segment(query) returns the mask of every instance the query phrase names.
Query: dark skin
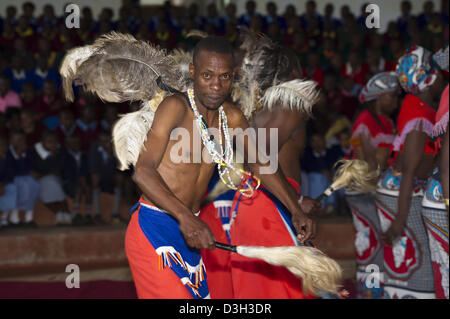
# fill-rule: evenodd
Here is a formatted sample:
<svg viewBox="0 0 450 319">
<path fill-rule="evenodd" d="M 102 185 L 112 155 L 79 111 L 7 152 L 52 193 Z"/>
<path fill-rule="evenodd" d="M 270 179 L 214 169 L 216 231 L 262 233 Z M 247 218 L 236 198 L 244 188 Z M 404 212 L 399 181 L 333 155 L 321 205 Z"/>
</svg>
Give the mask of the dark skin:
<svg viewBox="0 0 450 319">
<path fill-rule="evenodd" d="M 392 242 L 401 235 L 407 222 L 414 184 L 414 178 L 425 179 L 431 172 L 435 165 L 435 159 L 433 154 L 424 154 L 424 150 L 427 142 L 428 137 L 426 133 L 418 131 L 411 131 L 406 138 L 403 147 L 403 152 L 399 154 L 395 169 L 397 172 L 401 172 L 402 176 L 399 193 L 398 206 L 398 213 L 395 219 L 391 224 L 388 230 L 382 236 L 384 243 L 392 246 Z M 416 95 L 429 106 L 435 105 L 434 100 L 439 96 L 442 91 L 443 82 L 442 76 L 439 74 L 434 84 L 427 90 Z"/>
<path fill-rule="evenodd" d="M 376 170 L 378 167 L 383 170 L 388 167 L 388 161 L 390 152 L 389 148 L 375 148 L 371 145 L 370 141 L 370 137 L 362 134 L 360 136 L 361 146 L 356 148 L 356 157 L 361 160 L 365 160 L 370 166 L 372 170 Z M 385 117 L 389 117 L 393 113 L 397 107 L 398 95 L 398 91 L 395 92 L 383 94 L 375 101 L 375 112 L 377 115 L 381 115 Z"/>
<path fill-rule="evenodd" d="M 190 142 L 192 147 L 194 115 L 185 98 L 179 95 L 173 95 L 165 99 L 159 106 L 155 114 L 152 128 L 148 133 L 144 151 L 142 151 L 136 164 L 133 179 L 143 193 L 144 199 L 164 210 L 178 221 L 180 230 L 189 246 L 195 248 L 204 248 L 214 249 L 214 236 L 208 225 L 194 215 L 199 210 L 202 197 L 207 188 L 208 183 L 213 173 L 215 164 L 204 161 L 194 163 L 192 151 L 188 153 L 190 163 L 174 163 L 170 156 L 170 149 L 178 142 L 169 138 L 171 131 L 175 128 L 185 128 L 190 134 Z M 195 102 L 200 113 L 210 128 L 218 128 L 218 107 L 223 104 L 230 128 L 240 128 L 244 130 L 249 127 L 248 123 L 240 110 L 230 102 L 225 102 L 229 95 L 234 71 L 232 55 L 205 51 L 200 52 L 190 69 L 190 74 L 194 81 Z M 259 176 L 266 188 L 279 198 L 293 214 L 293 220 L 299 234 L 303 235 L 302 242 L 310 238 L 313 230 L 313 223 L 302 211 L 298 205 L 296 192 L 280 172 L 270 175 L 263 175 Z M 262 166 L 257 159 L 256 163 L 249 166 L 256 175 Z M 248 149 L 248 141 L 245 141 L 245 149 Z M 307 230 L 302 230 L 303 225 Z"/>
<path fill-rule="evenodd" d="M 266 128 L 266 155 L 270 151 L 269 146 L 270 128 L 276 128 L 278 133 L 278 162 L 281 169 L 281 173 L 288 177 L 292 178 L 300 184 L 301 174 L 301 170 L 299 158 L 305 146 L 307 116 L 299 110 L 288 110 L 279 105 L 274 110 L 270 111 L 262 111 L 255 115 L 252 121 L 251 126 L 255 128 Z M 320 203 L 308 197 L 304 196 L 300 204 L 303 211 L 309 214 L 320 208 Z M 291 74 L 289 80 L 300 78 L 300 74 L 299 70 L 294 69 Z"/>
</svg>

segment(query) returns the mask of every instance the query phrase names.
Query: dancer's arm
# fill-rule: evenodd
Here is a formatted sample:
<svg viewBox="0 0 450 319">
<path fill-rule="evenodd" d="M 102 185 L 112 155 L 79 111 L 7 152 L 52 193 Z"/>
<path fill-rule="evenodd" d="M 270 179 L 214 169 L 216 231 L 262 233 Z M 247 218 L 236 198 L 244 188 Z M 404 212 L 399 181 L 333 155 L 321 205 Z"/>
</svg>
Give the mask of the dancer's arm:
<svg viewBox="0 0 450 319">
<path fill-rule="evenodd" d="M 299 236 L 298 240 L 302 243 L 315 236 L 315 225 L 314 221 L 307 217 L 298 204 L 298 196 L 297 192 L 287 180 L 283 173 L 279 168 L 278 162 L 275 168 L 271 166 L 271 160 L 267 161 L 267 164 L 262 163 L 267 159 L 258 149 L 255 141 L 250 138 L 244 138 L 244 153 L 248 154 L 249 150 L 256 149 L 256 163 L 250 163 L 248 160 L 247 163 L 253 173 L 260 178 L 262 184 L 284 204 L 292 214 L 292 220 L 297 232 Z M 229 119 L 230 127 L 242 129 L 244 131 L 249 128 L 249 124 L 239 109 L 235 108 L 232 111 L 227 113 Z M 276 151 L 278 155 L 278 147 Z M 270 173 L 263 173 L 265 171 Z"/>
<path fill-rule="evenodd" d="M 369 165 L 372 170 L 376 170 L 378 167 L 376 152 L 376 150 L 370 143 L 370 137 L 364 134 L 359 135 L 359 136 L 363 153 L 364 159 Z"/>
<path fill-rule="evenodd" d="M 447 126 L 447 130 L 443 141 L 443 145 L 441 151 L 440 172 L 442 189 L 444 198 L 448 200 L 449 196 L 449 131 Z M 449 209 L 447 205 L 447 213 Z"/>
<path fill-rule="evenodd" d="M 147 140 L 144 145 L 145 149 L 141 153 L 135 167 L 135 172 L 133 176 L 133 180 L 151 202 L 159 208 L 164 210 L 174 217 L 179 223 L 181 231 L 188 245 L 195 248 L 214 248 L 214 236 L 212 232 L 206 224 L 198 218 L 193 215 L 189 208 L 184 205 L 172 192 L 159 173 L 157 169 L 161 162 L 167 147 L 172 129 L 178 127 L 182 120 L 187 110 L 186 106 L 176 97 L 169 97 L 160 104 L 155 114 L 152 127 L 147 136 Z"/>
<path fill-rule="evenodd" d="M 404 144 L 403 152 L 401 158 L 402 162 L 401 169 L 402 176 L 400 184 L 400 188 L 398 202 L 398 212 L 396 217 L 387 231 L 383 236 L 383 240 L 388 244 L 392 244 L 392 241 L 399 236 L 400 236 L 406 224 L 408 215 L 410 210 L 410 205 L 414 184 L 414 180 L 416 172 L 420 165 L 427 140 L 428 137 L 426 133 L 418 131 L 411 131 L 406 138 Z"/>
</svg>

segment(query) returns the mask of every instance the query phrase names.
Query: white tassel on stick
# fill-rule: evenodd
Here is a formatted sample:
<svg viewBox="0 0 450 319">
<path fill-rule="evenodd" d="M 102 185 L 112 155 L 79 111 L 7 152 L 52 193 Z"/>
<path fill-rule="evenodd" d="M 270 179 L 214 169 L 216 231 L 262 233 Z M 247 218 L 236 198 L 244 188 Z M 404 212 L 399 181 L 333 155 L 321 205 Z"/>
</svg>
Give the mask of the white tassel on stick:
<svg viewBox="0 0 450 319">
<path fill-rule="evenodd" d="M 232 251 L 244 256 L 251 258 L 258 258 L 272 265 L 285 267 L 297 277 L 301 278 L 303 290 L 305 294 L 321 295 L 321 293 L 328 292 L 336 295 L 340 295 L 339 290 L 341 286 L 342 276 L 342 270 L 338 263 L 316 248 L 304 246 L 263 247 L 253 246 L 232 246 L 216 242 L 216 247 L 223 249 Z"/>
<path fill-rule="evenodd" d="M 345 187 L 350 190 L 354 190 L 366 193 L 370 193 L 375 191 L 377 179 L 380 173 L 379 169 L 375 171 L 370 168 L 369 164 L 365 161 L 357 159 L 351 160 L 341 160 L 335 163 L 335 167 L 340 164 L 341 165 L 336 172 L 331 185 L 315 201 L 321 201 L 326 196 L 330 196 L 333 192 Z"/>
</svg>

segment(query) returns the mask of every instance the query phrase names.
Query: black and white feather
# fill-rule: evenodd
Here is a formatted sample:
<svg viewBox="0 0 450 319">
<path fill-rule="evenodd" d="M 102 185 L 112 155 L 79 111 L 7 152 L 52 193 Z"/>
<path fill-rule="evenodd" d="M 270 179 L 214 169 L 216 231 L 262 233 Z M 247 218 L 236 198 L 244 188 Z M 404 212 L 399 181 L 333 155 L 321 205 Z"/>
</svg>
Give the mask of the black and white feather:
<svg viewBox="0 0 450 319">
<path fill-rule="evenodd" d="M 178 78 L 176 61 L 163 50 L 146 42 L 137 40 L 132 35 L 112 32 L 98 38 L 92 45 L 76 48 L 67 53 L 60 68 L 66 100 L 73 101 L 72 83 L 81 84 L 85 90 L 92 92 L 99 96 L 102 100 L 110 102 L 142 101 L 142 106 L 140 110 L 123 115 L 115 124 L 112 130 L 114 150 L 120 163 L 120 169 L 124 170 L 135 165 L 142 150 L 153 121 L 155 112 L 158 106 L 167 94 L 159 89 L 157 82 L 158 77 L 165 84 L 176 87 Z"/>
<path fill-rule="evenodd" d="M 76 68 L 61 69 L 61 74 L 63 78 L 65 94 L 68 100 L 73 99 L 73 94 L 68 87 L 69 80 L 74 80 L 76 84 L 81 84 L 85 89 L 98 95 L 102 100 L 110 102 L 139 101 L 149 101 L 157 92 L 156 80 L 160 75 L 165 83 L 171 84 L 175 83 L 175 62 L 167 55 L 165 51 L 146 42 L 137 40 L 132 35 L 110 32 L 96 40 L 91 46 L 85 47 L 87 57 L 78 60 Z M 68 54 L 64 59 L 63 66 L 74 64 L 72 55 Z"/>
<path fill-rule="evenodd" d="M 249 119 L 261 110 L 272 110 L 276 106 L 293 110 L 295 109 L 303 111 L 310 115 L 312 106 L 316 103 L 318 93 L 315 82 L 311 80 L 299 79 L 288 81 L 287 77 L 292 70 L 288 69 L 289 61 L 288 55 L 284 54 L 279 45 L 273 42 L 267 37 L 261 34 L 254 34 L 245 27 L 240 29 L 240 36 L 242 44 L 239 48 L 244 52 L 244 56 L 238 72 L 237 79 L 233 86 L 232 95 L 233 101 L 239 104 L 245 116 Z"/>
</svg>

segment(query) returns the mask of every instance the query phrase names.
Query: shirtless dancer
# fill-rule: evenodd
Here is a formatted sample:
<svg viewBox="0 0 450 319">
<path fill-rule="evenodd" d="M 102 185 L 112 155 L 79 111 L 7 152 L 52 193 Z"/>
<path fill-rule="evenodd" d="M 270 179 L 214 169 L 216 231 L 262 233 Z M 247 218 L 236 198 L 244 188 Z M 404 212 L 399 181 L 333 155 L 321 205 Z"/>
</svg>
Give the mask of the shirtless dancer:
<svg viewBox="0 0 450 319">
<path fill-rule="evenodd" d="M 170 139 L 171 131 L 176 128 L 183 128 L 189 132 L 190 143 L 192 147 L 196 120 L 192 109 L 195 105 L 190 105 L 184 95 L 173 94 L 162 101 L 154 114 L 153 123 L 148 133 L 144 146 L 135 165 L 133 179 L 143 192 L 142 198 L 136 206 L 127 230 L 125 245 L 127 255 L 139 298 L 209 298 L 209 293 L 206 281 L 206 275 L 199 249 L 214 249 L 215 238 L 206 224 L 195 216 L 199 209 L 200 203 L 214 169 L 214 164 L 203 161 L 193 164 L 193 153 L 183 154 L 189 156 L 189 163 L 174 163 L 171 157 L 171 149 L 178 142 Z M 194 82 L 193 89 L 194 100 L 197 108 L 209 128 L 218 128 L 219 108 L 222 104 L 230 128 L 248 129 L 248 123 L 240 110 L 226 100 L 230 93 L 234 70 L 233 52 L 231 46 L 222 38 L 210 37 L 202 40 L 196 46 L 190 72 Z M 262 183 L 292 212 L 292 221 L 299 234 L 299 240 L 303 242 L 313 236 L 314 224 L 303 212 L 297 202 L 297 192 L 289 184 L 279 171 L 273 174 L 258 174 L 263 165 L 258 162 L 248 166 L 260 178 Z M 130 47 L 136 45 L 135 40 L 129 38 Z M 140 63 L 136 57 L 129 63 Z M 121 84 L 116 80 L 111 85 Z M 245 149 L 250 142 L 246 139 Z M 122 45 L 116 50 L 123 50 Z"/>
<path fill-rule="evenodd" d="M 264 129 L 266 133 L 265 150 L 267 155 L 270 145 L 270 128 L 276 128 L 278 133 L 278 161 L 283 177 L 299 192 L 301 170 L 299 161 L 300 153 L 304 147 L 306 122 L 308 117 L 305 111 L 313 105 L 317 97 L 313 81 L 300 81 L 300 65 L 295 53 L 286 48 L 271 43 L 268 39 L 260 38 L 253 48 L 248 49 L 249 56 L 243 60 L 243 70 L 246 70 L 246 63 L 253 63 L 255 67 L 250 67 L 251 78 L 257 82 L 261 98 L 256 98 L 256 104 L 261 103 L 258 109 L 251 112 L 251 126 L 256 129 Z M 234 198 L 232 212 L 231 241 L 233 245 L 289 246 L 298 245 L 296 238 L 296 230 L 289 224 L 290 210 L 283 206 L 273 195 L 270 190 L 262 187 L 250 198 L 246 198 L 237 193 Z M 233 285 L 233 293 L 235 298 L 304 298 L 301 281 L 286 270 L 279 267 L 275 267 L 253 259 L 247 259 L 235 254 L 231 254 L 231 274 Z M 287 84 L 303 93 L 302 103 L 294 106 L 289 104 L 290 99 L 286 97 L 288 92 L 282 91 L 272 100 L 266 92 L 275 84 Z M 311 199 L 297 195 L 303 210 L 309 212 L 319 208 L 320 204 Z M 311 91 L 299 88 L 309 82 Z M 246 98 L 242 98 L 241 107 L 245 109 Z M 259 69 L 257 65 L 264 65 L 264 70 Z M 262 56 L 261 62 L 253 60 Z"/>
</svg>

